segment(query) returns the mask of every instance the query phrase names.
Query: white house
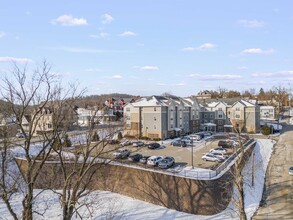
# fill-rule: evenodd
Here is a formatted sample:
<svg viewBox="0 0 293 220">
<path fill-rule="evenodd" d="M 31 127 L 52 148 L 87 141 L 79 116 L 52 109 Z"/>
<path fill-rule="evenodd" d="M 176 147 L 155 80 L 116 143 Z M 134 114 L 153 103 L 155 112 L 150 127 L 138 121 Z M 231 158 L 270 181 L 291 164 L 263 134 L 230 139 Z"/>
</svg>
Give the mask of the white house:
<svg viewBox="0 0 293 220">
<path fill-rule="evenodd" d="M 273 106 L 260 106 L 260 117 L 262 120 L 266 120 L 275 119 L 275 111 Z"/>
</svg>

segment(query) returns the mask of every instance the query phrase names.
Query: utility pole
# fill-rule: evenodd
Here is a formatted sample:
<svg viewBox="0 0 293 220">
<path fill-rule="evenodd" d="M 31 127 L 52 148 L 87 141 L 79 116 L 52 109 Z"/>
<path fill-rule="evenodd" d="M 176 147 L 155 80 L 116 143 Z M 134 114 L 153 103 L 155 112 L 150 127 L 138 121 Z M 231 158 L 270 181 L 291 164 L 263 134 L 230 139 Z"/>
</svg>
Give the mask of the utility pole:
<svg viewBox="0 0 293 220">
<path fill-rule="evenodd" d="M 252 156 L 252 185 L 254 188 L 254 160 L 255 154 L 253 149 Z"/>
</svg>

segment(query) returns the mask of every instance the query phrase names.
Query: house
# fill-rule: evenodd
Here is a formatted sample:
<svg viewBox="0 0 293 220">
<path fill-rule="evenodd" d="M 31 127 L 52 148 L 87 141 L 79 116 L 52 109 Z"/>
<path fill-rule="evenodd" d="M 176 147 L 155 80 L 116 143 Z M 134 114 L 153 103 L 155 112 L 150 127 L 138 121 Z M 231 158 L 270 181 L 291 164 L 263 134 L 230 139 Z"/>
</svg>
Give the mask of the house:
<svg viewBox="0 0 293 220">
<path fill-rule="evenodd" d="M 272 106 L 260 106 L 260 118 L 263 120 L 271 120 L 275 119 L 275 108 Z"/>
<path fill-rule="evenodd" d="M 37 108 L 32 115 L 36 120 L 33 120 L 33 125 L 35 129 L 35 134 L 41 134 L 45 132 L 51 132 L 58 127 L 58 129 L 72 130 L 78 127 L 78 115 L 76 109 L 76 107 L 71 105 L 69 102 L 53 101 L 51 102 L 46 103 L 46 105 L 40 104 Z"/>
<path fill-rule="evenodd" d="M 107 108 L 109 107 L 104 107 L 103 109 L 97 110 L 95 108 L 91 109 L 81 108 L 77 108 L 78 120 L 78 125 L 82 127 L 87 127 L 90 125 L 90 121 L 92 121 L 92 123 L 103 123 L 106 121 L 115 121 L 116 119 L 116 117 L 113 112 L 114 112 L 113 109 Z"/>
</svg>

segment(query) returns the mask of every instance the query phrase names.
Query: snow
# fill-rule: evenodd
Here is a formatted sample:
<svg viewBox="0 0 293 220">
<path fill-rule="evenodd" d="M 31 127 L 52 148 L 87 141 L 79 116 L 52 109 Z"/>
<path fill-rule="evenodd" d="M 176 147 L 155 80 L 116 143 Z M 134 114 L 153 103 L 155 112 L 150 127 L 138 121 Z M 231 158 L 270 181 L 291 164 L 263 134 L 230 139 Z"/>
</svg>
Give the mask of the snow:
<svg viewBox="0 0 293 220">
<path fill-rule="evenodd" d="M 237 214 L 235 211 L 235 206 L 232 201 L 225 210 L 215 215 L 206 216 L 189 214 L 169 209 L 125 196 L 106 191 L 95 191 L 89 195 L 92 197 L 86 199 L 90 201 L 96 201 L 96 204 L 94 204 L 92 216 L 86 216 L 90 219 L 100 220 L 101 219 L 129 219 L 133 220 L 148 219 L 184 219 L 188 220 L 191 219 L 208 220 L 237 219 Z M 244 187 L 245 195 L 245 209 L 249 220 L 258 207 L 262 196 L 265 175 L 267 167 L 273 148 L 274 142 L 269 139 L 258 139 L 255 148 L 255 183 L 254 187 L 250 186 L 251 178 L 251 171 L 252 161 L 251 157 L 246 164 L 243 171 L 244 177 L 246 183 Z M 41 213 L 47 209 L 43 216 L 35 215 L 35 219 L 62 219 L 62 210 L 61 210 L 58 196 L 51 191 L 45 191 L 36 199 L 35 208 Z M 21 202 L 22 196 L 19 192 L 13 199 L 13 207 L 20 216 L 21 213 Z M 0 200 L 0 211 L 1 215 L 0 219 L 12 219 L 4 203 Z M 86 208 L 84 207 L 79 210 L 85 213 L 87 212 Z M 75 215 L 73 219 L 79 219 Z M 36 194 L 41 191 L 35 190 Z"/>
<path fill-rule="evenodd" d="M 282 125 L 273 123 L 260 122 L 260 124 L 261 126 L 266 124 L 266 125 L 270 127 L 271 126 L 273 126 L 274 130 L 279 130 L 277 131 L 282 130 Z"/>
</svg>

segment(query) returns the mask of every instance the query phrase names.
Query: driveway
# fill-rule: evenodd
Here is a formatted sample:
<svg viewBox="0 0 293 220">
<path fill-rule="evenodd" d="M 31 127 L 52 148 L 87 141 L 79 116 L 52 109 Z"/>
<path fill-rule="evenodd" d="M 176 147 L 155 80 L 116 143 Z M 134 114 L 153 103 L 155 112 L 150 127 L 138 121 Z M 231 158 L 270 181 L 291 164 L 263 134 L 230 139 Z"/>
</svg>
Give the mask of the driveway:
<svg viewBox="0 0 293 220">
<path fill-rule="evenodd" d="M 293 219 L 293 176 L 288 174 L 288 167 L 293 165 L 293 131 L 292 126 L 283 124 L 283 131 L 277 144 L 272 155 L 266 175 L 265 187 L 266 189 L 264 193 L 263 199 L 264 199 L 262 207 L 259 208 L 255 215 L 252 219 Z"/>
</svg>

